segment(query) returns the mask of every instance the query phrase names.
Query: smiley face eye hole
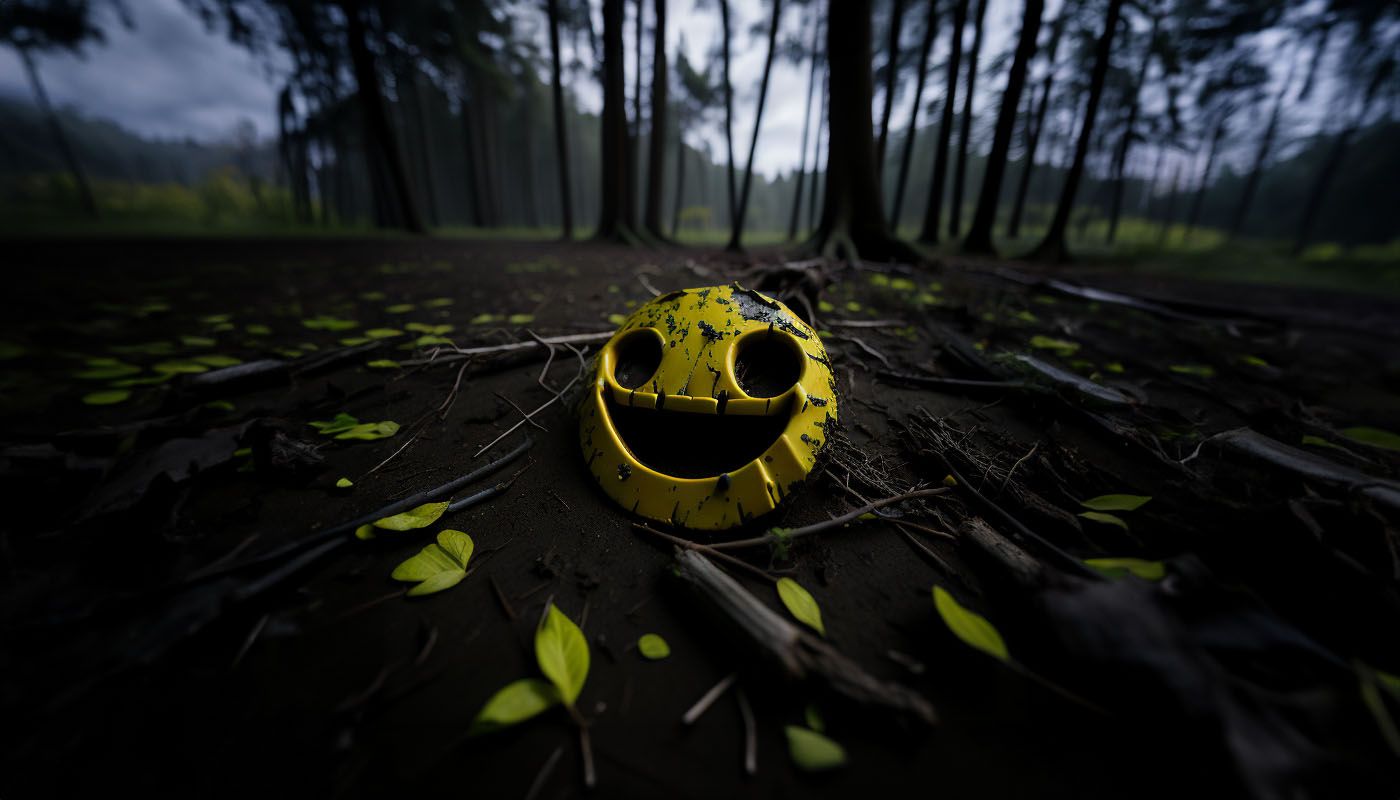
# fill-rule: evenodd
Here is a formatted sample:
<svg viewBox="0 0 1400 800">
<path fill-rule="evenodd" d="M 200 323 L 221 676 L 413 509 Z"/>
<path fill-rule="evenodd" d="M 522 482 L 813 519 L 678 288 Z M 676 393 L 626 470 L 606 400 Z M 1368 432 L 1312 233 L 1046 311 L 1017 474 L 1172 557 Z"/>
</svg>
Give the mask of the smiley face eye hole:
<svg viewBox="0 0 1400 800">
<path fill-rule="evenodd" d="M 799 348 L 790 336 L 770 331 L 746 337 L 739 342 L 735 358 L 734 370 L 735 378 L 741 389 L 750 397 L 763 398 L 775 397 L 782 394 L 797 382 L 801 375 L 802 362 Z"/>
<path fill-rule="evenodd" d="M 662 346 L 659 336 L 649 329 L 642 328 L 630 332 L 623 336 L 614 346 L 615 355 L 613 377 L 620 386 L 626 389 L 637 389 L 645 385 L 657 371 L 662 359 Z"/>
</svg>

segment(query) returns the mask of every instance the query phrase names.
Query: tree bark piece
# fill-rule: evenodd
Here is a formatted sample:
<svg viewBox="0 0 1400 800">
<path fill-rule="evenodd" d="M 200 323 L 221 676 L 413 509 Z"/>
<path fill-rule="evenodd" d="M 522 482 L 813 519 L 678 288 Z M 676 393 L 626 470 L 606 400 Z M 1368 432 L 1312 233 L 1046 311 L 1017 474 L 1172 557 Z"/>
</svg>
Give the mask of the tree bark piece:
<svg viewBox="0 0 1400 800">
<path fill-rule="evenodd" d="M 717 612 L 789 680 L 816 683 L 859 706 L 891 712 L 901 717 L 929 725 L 936 724 L 937 717 L 931 704 L 916 692 L 900 684 L 878 680 L 827 642 L 798 628 L 760 601 L 703 555 L 691 550 L 678 550 L 675 556 L 678 576 L 697 591 Z"/>
</svg>

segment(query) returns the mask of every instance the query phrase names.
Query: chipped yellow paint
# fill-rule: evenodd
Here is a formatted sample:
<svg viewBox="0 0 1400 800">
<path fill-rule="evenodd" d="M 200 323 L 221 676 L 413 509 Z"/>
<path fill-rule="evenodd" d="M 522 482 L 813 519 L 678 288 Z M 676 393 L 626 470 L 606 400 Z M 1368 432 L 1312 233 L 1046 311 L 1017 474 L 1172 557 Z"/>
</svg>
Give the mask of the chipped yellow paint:
<svg viewBox="0 0 1400 800">
<path fill-rule="evenodd" d="M 836 387 L 828 355 L 817 333 L 779 301 L 736 284 L 683 290 L 656 297 L 630 314 L 595 359 L 595 378 L 580 407 L 580 442 L 589 469 L 605 492 L 625 508 L 642 517 L 696 530 L 728 529 L 773 510 L 810 474 L 837 418 Z M 771 397 L 752 396 L 742 388 L 735 361 L 760 345 L 773 362 L 788 369 L 772 369 L 770 385 L 795 375 L 792 385 L 770 388 Z M 659 361 L 652 370 L 649 359 L 629 355 L 641 351 Z M 619 381 L 618 366 L 623 366 L 628 387 Z M 644 366 L 628 368 L 628 358 Z"/>
</svg>

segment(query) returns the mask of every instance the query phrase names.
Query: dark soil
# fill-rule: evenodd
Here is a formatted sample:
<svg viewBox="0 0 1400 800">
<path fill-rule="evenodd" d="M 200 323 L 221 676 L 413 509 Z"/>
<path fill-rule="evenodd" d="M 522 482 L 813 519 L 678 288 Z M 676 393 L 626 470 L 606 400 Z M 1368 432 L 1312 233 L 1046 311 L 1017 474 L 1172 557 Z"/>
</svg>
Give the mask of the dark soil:
<svg viewBox="0 0 1400 800">
<path fill-rule="evenodd" d="M 576 727 L 559 711 L 488 736 L 466 736 L 484 700 L 510 681 L 536 675 L 532 632 L 548 599 L 584 627 L 594 657 L 579 709 L 591 719 L 599 796 L 1175 797 L 1204 790 L 1220 796 L 1396 796 L 1400 775 L 1384 734 L 1394 697 L 1366 701 L 1357 674 L 1400 673 L 1400 552 L 1395 511 L 1362 492 L 1242 459 L 1208 438 L 1241 426 L 1385 482 L 1400 474 L 1400 454 L 1340 434 L 1357 425 L 1400 432 L 1400 307 L 1357 295 L 1117 279 L 982 262 L 830 269 L 805 284 L 838 377 L 842 428 L 818 477 L 786 508 L 739 534 L 814 523 L 857 506 L 846 486 L 872 499 L 945 479 L 945 458 L 965 480 L 947 495 L 906 508 L 910 520 L 951 533 L 978 516 L 1056 571 L 1046 586 L 1010 581 L 969 545 L 873 520 L 802 540 L 788 553 L 750 552 L 752 564 L 797 579 L 820 603 L 829 641 L 875 676 L 909 685 L 938 709 L 932 730 L 841 703 L 815 686 L 782 681 L 671 575 L 672 552 L 598 491 L 582 460 L 571 410 L 556 405 L 475 461 L 474 452 L 551 396 L 536 380 L 543 362 L 471 364 L 444 419 L 435 413 L 455 386 L 459 364 L 371 370 L 367 360 L 416 358 L 400 336 L 338 365 L 254 388 L 200 394 L 186 374 L 106 407 L 81 402 L 106 381 L 74 378 L 90 357 L 143 366 L 212 353 L 241 359 L 315 357 L 370 329 L 452 324 L 446 336 L 464 347 L 603 330 L 652 292 L 737 281 L 781 295 L 805 314 L 777 252 L 732 260 L 710 252 L 575 245 L 388 240 L 226 241 L 12 242 L 1 341 L 9 344 L 0 400 L 4 509 L 0 547 L 0 793 L 9 798 L 107 793 L 142 796 L 525 795 L 557 748 L 563 752 L 538 797 L 583 794 Z M 527 431 L 536 443 L 506 494 L 423 529 L 352 542 L 276 591 L 222 609 L 211 625 L 192 625 L 194 602 L 176 590 L 198 570 L 264 553 L 458 476 L 516 445 Z M 180 480 L 151 480 L 131 509 L 96 514 L 96 497 L 153 446 L 255 421 L 236 444 L 253 449 Z M 388 574 L 444 527 L 467 531 L 476 542 L 475 569 L 452 591 L 410 600 Z M 933 610 L 936 583 L 994 622 L 1021 668 L 1011 669 L 957 640 Z M 843 768 L 813 776 L 793 766 L 783 733 L 814 704 L 850 758 Z M 679 718 L 705 691 L 736 670 L 757 717 L 758 775 L 743 774 L 744 726 L 732 691 L 688 729 Z M 1126 406 L 1106 406 L 994 360 L 1000 352 L 1028 354 L 1128 396 Z M 1168 580 L 1089 583 L 1045 545 L 1076 558 L 1132 557 L 1167 563 Z M 334 443 L 305 424 L 341 413 L 404 425 L 393 438 Z M 1079 518 L 1081 499 L 1117 493 L 1153 496 L 1120 527 Z M 318 446 L 323 466 L 295 468 L 271 455 L 272 434 Z M 1076 295 L 1046 279 L 1083 280 L 1152 302 L 1139 307 Z M 634 646 L 642 633 L 661 633 L 673 649 L 668 660 L 645 661 Z M 1040 389 L 930 386 L 929 378 L 1028 382 Z M 1174 633 L 1158 639 L 1132 602 L 1147 596 Z M 578 360 L 560 355 L 548 375 L 558 387 L 578 373 Z M 345 331 L 309 330 L 302 321 L 324 315 L 359 323 Z M 772 584 L 736 573 L 755 595 L 781 610 Z M 1131 586 L 1104 602 L 1083 586 Z M 164 340 L 171 349 L 112 350 Z"/>
</svg>

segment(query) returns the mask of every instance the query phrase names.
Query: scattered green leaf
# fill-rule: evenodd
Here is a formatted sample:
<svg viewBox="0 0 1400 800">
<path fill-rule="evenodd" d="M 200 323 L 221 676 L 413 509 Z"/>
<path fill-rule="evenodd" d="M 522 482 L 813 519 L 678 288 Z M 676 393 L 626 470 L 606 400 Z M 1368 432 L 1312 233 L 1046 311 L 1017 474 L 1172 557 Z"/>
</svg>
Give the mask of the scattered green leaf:
<svg viewBox="0 0 1400 800">
<path fill-rule="evenodd" d="M 440 308 L 453 305 L 454 301 L 452 298 L 441 297 L 429 299 L 422 304 L 426 308 Z"/>
<path fill-rule="evenodd" d="M 473 735 L 485 733 L 520 723 L 532 718 L 552 707 L 560 701 L 559 693 L 552 685 L 536 678 L 527 678 L 512 682 L 500 690 L 487 701 L 471 725 L 469 732 Z"/>
<path fill-rule="evenodd" d="M 789 725 L 784 728 L 787 739 L 790 757 L 796 766 L 805 771 L 821 771 L 843 766 L 846 762 L 846 753 L 840 745 L 818 732 L 797 725 Z"/>
<path fill-rule="evenodd" d="M 89 360 L 90 369 L 74 373 L 74 377 L 83 380 L 108 380 L 130 376 L 141 372 L 141 368 L 134 365 L 117 362 L 106 364 L 93 364 L 97 359 Z"/>
<path fill-rule="evenodd" d="M 1262 358 L 1253 355 L 1245 354 L 1240 357 L 1240 361 L 1246 365 L 1258 367 L 1268 367 L 1270 366 L 1268 362 Z"/>
<path fill-rule="evenodd" d="M 402 303 L 400 304 L 391 305 L 385 308 L 386 313 L 397 314 L 407 313 L 412 311 L 417 307 L 411 303 Z"/>
<path fill-rule="evenodd" d="M 423 335 L 413 342 L 414 347 L 422 347 L 438 345 L 453 345 L 454 343 L 447 337 L 435 335 Z"/>
<path fill-rule="evenodd" d="M 200 336 L 179 336 L 181 343 L 188 347 L 212 347 L 217 344 L 216 340 L 212 338 Z"/>
<path fill-rule="evenodd" d="M 1076 353 L 1080 348 L 1079 344 L 1071 341 L 1040 335 L 1033 335 L 1029 342 L 1030 346 L 1037 349 L 1049 350 L 1062 357 L 1067 357 Z"/>
<path fill-rule="evenodd" d="M 154 365 L 153 369 L 158 372 L 172 375 L 179 374 L 196 374 L 208 371 L 209 367 L 203 364 L 188 360 L 179 360 L 177 361 L 171 361 L 161 362 Z"/>
<path fill-rule="evenodd" d="M 225 400 L 215 400 L 204 403 L 204 407 L 216 411 L 231 412 L 237 409 L 232 402 Z"/>
<path fill-rule="evenodd" d="M 1119 527 L 1126 531 L 1128 527 L 1127 523 L 1121 518 L 1112 514 L 1101 512 L 1090 511 L 1086 512 L 1081 512 L 1078 516 L 1100 523 L 1114 525 Z"/>
<path fill-rule="evenodd" d="M 309 329 L 336 332 L 352 329 L 358 326 L 358 322 L 350 320 L 327 316 L 320 316 L 301 320 L 303 326 Z"/>
<path fill-rule="evenodd" d="M 657 634 L 649 633 L 640 637 L 638 641 L 638 649 L 642 656 L 651 660 L 659 660 L 667 658 L 671 652 L 669 645 L 664 638 Z"/>
<path fill-rule="evenodd" d="M 1113 558 L 1092 558 L 1084 560 L 1086 564 L 1110 578 L 1120 578 L 1130 574 L 1134 575 L 1144 580 L 1154 581 L 1162 579 L 1166 573 L 1165 566 L 1162 562 L 1145 560 L 1133 558 Z"/>
<path fill-rule="evenodd" d="M 334 438 L 338 440 L 352 440 L 371 441 L 391 437 L 397 433 L 400 428 L 399 422 L 391 421 L 383 421 L 375 423 L 362 423 L 336 434 Z"/>
<path fill-rule="evenodd" d="M 193 361 L 203 365 L 215 368 L 223 368 L 238 365 L 243 363 L 240 359 L 226 355 L 210 354 L 193 357 Z"/>
<path fill-rule="evenodd" d="M 572 708 L 586 680 L 589 669 L 590 655 L 586 639 L 578 626 L 551 603 L 545 618 L 536 632 L 535 643 L 536 656 L 540 669 L 558 690 L 560 698 L 568 706 Z"/>
<path fill-rule="evenodd" d="M 366 363 L 366 367 L 377 369 L 396 369 L 401 367 L 400 363 L 394 360 L 388 359 L 376 359 Z"/>
<path fill-rule="evenodd" d="M 358 527 L 354 533 L 356 538 L 363 541 L 368 541 L 376 538 L 375 530 L 373 524 L 367 524 Z"/>
<path fill-rule="evenodd" d="M 100 406 L 117 404 L 125 401 L 130 397 L 131 393 L 128 389 L 108 389 L 87 394 L 83 396 L 82 401 L 85 405 Z"/>
<path fill-rule="evenodd" d="M 355 417 L 340 411 L 333 419 L 326 421 L 312 421 L 307 424 L 323 434 L 329 435 L 348 430 L 359 424 L 359 420 Z"/>
<path fill-rule="evenodd" d="M 403 331 L 397 329 L 387 328 L 374 328 L 364 332 L 365 338 L 372 340 L 391 338 L 403 335 Z"/>
<path fill-rule="evenodd" d="M 820 609 L 816 601 L 810 593 L 793 579 L 784 577 L 777 582 L 777 591 L 781 600 L 794 618 L 817 631 L 821 635 L 825 635 Z"/>
<path fill-rule="evenodd" d="M 380 519 L 374 522 L 373 526 L 380 529 L 399 531 L 413 530 L 423 528 L 436 522 L 447 509 L 449 502 L 444 501 L 424 504 L 404 512 Z"/>
<path fill-rule="evenodd" d="M 248 334 L 258 336 L 267 336 L 272 334 L 270 327 L 264 324 L 256 323 L 245 325 L 245 330 Z"/>
<path fill-rule="evenodd" d="M 824 720 L 816 706 L 809 704 L 805 709 L 804 714 L 804 718 L 807 725 L 810 729 L 819 733 L 825 733 L 826 730 Z"/>
<path fill-rule="evenodd" d="M 439 533 L 436 542 L 425 547 L 416 555 L 399 564 L 390 576 L 395 580 L 418 583 L 408 592 L 408 596 L 424 596 L 445 590 L 454 586 L 466 577 L 466 567 L 474 550 L 474 544 L 470 536 L 463 532 L 454 530 L 444 530 Z"/>
<path fill-rule="evenodd" d="M 523 325 L 533 323 L 536 315 L 527 313 L 515 313 L 517 314 L 512 314 L 507 318 L 507 322 L 514 325 Z"/>
<path fill-rule="evenodd" d="M 1364 426 L 1358 426 L 1341 430 L 1342 435 L 1354 441 L 1371 446 L 1393 451 L 1400 451 L 1400 435 L 1386 430 Z"/>
<path fill-rule="evenodd" d="M 933 598 L 937 611 L 950 630 L 963 642 L 1002 661 L 1010 661 L 1009 651 L 1000 634 L 990 622 L 980 615 L 961 606 L 952 595 L 941 587 L 933 586 Z"/>
<path fill-rule="evenodd" d="M 1149 496 L 1140 496 L 1124 494 L 1111 494 L 1096 497 L 1081 501 L 1081 505 L 1086 508 L 1097 511 L 1134 511 L 1153 499 Z"/>
<path fill-rule="evenodd" d="M 1301 444 L 1333 449 L 1346 452 L 1344 448 L 1324 438 L 1314 435 L 1304 435 L 1301 439 Z"/>
<path fill-rule="evenodd" d="M 1169 366 L 1169 370 L 1174 373 L 1193 376 L 1203 378 L 1210 378 L 1215 375 L 1215 371 L 1213 367 L 1206 365 L 1189 364 L 1191 365 L 1173 365 Z"/>
<path fill-rule="evenodd" d="M 345 477 L 341 477 L 335 482 L 335 487 L 341 489 L 351 488 L 354 484 L 351 480 Z"/>
</svg>

